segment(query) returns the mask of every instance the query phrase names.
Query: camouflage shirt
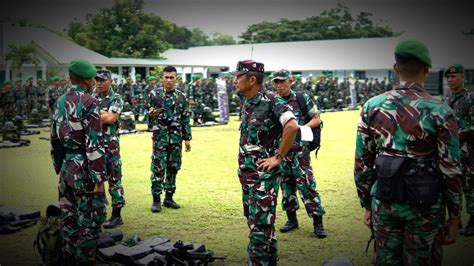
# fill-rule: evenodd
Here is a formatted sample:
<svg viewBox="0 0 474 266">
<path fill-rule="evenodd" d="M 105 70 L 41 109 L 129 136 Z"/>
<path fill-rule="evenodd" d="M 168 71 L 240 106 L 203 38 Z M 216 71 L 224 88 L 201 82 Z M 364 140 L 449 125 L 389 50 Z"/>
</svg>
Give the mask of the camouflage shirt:
<svg viewBox="0 0 474 266">
<path fill-rule="evenodd" d="M 99 102 L 99 107 L 101 111 L 107 111 L 105 112 L 111 111 L 119 115 L 122 111 L 124 103 L 122 97 L 118 94 L 114 92 L 110 87 L 108 95 L 104 97 L 97 94 L 96 97 Z M 104 143 L 105 147 L 108 147 L 110 142 L 115 141 L 118 146 L 119 140 L 119 133 L 118 135 L 119 127 L 119 119 L 115 123 L 107 125 L 104 123 L 102 127 L 104 135 Z"/>
<path fill-rule="evenodd" d="M 453 110 L 458 124 L 459 130 L 459 138 L 461 141 L 468 140 L 474 140 L 474 92 L 469 92 L 465 89 L 464 89 L 457 93 L 453 93 L 445 100 Z"/>
<path fill-rule="evenodd" d="M 183 140 L 191 140 L 192 136 L 191 135 L 190 116 L 189 105 L 185 95 L 180 91 L 175 89 L 174 91 L 166 92 L 161 88 L 156 88 L 151 91 L 149 95 L 147 105 L 156 109 L 163 108 L 163 111 L 158 114 L 154 119 L 150 118 L 153 134 L 159 134 L 161 140 L 162 140 L 166 143 L 179 143 Z"/>
<path fill-rule="evenodd" d="M 262 158 L 266 158 L 274 156 L 278 150 L 282 135 L 283 126 L 291 119 L 295 119 L 291 106 L 287 105 L 285 101 L 279 96 L 266 90 L 262 87 L 252 99 L 244 98 L 242 105 L 242 114 L 240 128 L 239 155 L 239 172 L 248 171 L 252 172 L 257 170 L 256 160 Z"/>
<path fill-rule="evenodd" d="M 459 145 L 456 121 L 451 108 L 430 96 L 420 85 L 408 82 L 394 89 L 376 96 L 368 100 L 363 106 L 358 124 L 356 143 L 355 164 L 354 169 L 355 181 L 359 197 L 363 207 L 370 209 L 371 195 L 371 189 L 374 189 L 376 180 L 374 165 L 374 161 L 377 155 L 384 155 L 413 158 L 437 157 L 439 168 L 444 180 L 442 191 L 450 214 L 457 217 L 460 213 L 461 173 L 459 161 Z"/>
<path fill-rule="evenodd" d="M 81 154 L 66 154 L 66 163 L 62 164 L 61 174 L 75 182 L 81 179 L 94 183 L 106 181 L 103 137 L 101 127 L 100 113 L 98 103 L 96 99 L 85 92 L 84 88 L 77 86 L 72 86 L 66 94 L 61 95 L 55 105 L 53 117 L 53 122 L 51 132 L 51 139 L 58 138 L 66 149 L 74 150 L 85 149 L 85 155 Z"/>
</svg>

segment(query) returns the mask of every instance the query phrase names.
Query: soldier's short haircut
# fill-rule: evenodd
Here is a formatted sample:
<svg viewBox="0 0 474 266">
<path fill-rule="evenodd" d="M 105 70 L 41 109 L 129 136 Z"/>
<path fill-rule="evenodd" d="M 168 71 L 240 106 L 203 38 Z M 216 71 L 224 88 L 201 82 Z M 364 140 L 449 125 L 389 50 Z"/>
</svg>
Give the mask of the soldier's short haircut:
<svg viewBox="0 0 474 266">
<path fill-rule="evenodd" d="M 413 77 L 415 76 L 426 67 L 428 66 L 416 58 L 408 57 L 407 57 L 397 54 L 395 54 L 395 60 L 398 66 L 399 71 L 402 76 L 407 77 Z"/>
<path fill-rule="evenodd" d="M 163 72 L 173 72 L 177 73 L 177 71 L 175 67 L 170 65 L 166 66 L 163 70 Z"/>
<path fill-rule="evenodd" d="M 82 78 L 73 73 L 74 72 L 69 71 L 69 76 L 71 83 L 75 84 L 79 83 Z"/>
<path fill-rule="evenodd" d="M 252 76 L 256 77 L 256 80 L 259 85 L 261 85 L 262 84 L 264 79 L 264 75 L 263 73 L 255 72 L 248 72 L 244 74 L 248 78 L 252 77 Z"/>
</svg>

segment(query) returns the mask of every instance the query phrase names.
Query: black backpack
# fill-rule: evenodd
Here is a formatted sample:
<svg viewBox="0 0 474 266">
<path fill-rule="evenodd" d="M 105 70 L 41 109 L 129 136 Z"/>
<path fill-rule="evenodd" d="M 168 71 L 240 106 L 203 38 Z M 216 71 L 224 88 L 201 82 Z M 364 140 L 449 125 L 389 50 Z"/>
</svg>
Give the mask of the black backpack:
<svg viewBox="0 0 474 266">
<path fill-rule="evenodd" d="M 315 155 L 317 158 L 317 154 L 320 148 L 321 136 L 321 130 L 323 126 L 323 122 L 321 121 L 320 125 L 316 127 L 311 129 L 313 134 L 313 140 L 307 143 L 310 150 L 311 151 L 315 150 Z M 303 97 L 303 92 L 297 92 L 296 95 L 297 101 L 301 111 L 304 118 L 305 123 L 307 123 L 312 118 L 308 116 L 308 112 L 306 103 Z"/>
</svg>

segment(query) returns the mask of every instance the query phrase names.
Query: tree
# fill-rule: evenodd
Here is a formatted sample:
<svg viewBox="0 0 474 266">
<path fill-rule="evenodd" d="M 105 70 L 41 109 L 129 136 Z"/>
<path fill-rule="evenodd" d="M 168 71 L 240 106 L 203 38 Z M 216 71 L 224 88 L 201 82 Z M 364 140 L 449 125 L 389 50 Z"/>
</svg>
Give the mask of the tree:
<svg viewBox="0 0 474 266">
<path fill-rule="evenodd" d="M 6 61 L 11 61 L 11 64 L 18 74 L 17 74 L 21 79 L 22 73 L 22 69 L 24 64 L 34 64 L 36 68 L 39 64 L 39 60 L 36 55 L 34 48 L 28 45 L 19 45 L 17 46 L 13 45 L 9 45 L 9 52 L 5 56 Z"/>
<path fill-rule="evenodd" d="M 236 42 L 232 36 L 228 34 L 218 32 L 214 32 L 212 36 L 212 41 L 210 42 L 214 45 L 226 45 L 235 44 Z"/>
<path fill-rule="evenodd" d="M 336 39 L 359 38 L 386 37 L 396 36 L 400 33 L 393 32 L 390 27 L 374 23 L 371 18 L 372 14 L 367 12 L 361 12 L 354 18 L 348 8 L 342 4 L 338 4 L 335 8 L 321 12 L 320 16 L 315 16 L 302 20 L 295 20 L 281 19 L 277 22 L 263 22 L 251 25 L 239 37 L 243 39 L 242 43 L 254 43 L 277 42 L 296 41 L 319 40 Z"/>
</svg>

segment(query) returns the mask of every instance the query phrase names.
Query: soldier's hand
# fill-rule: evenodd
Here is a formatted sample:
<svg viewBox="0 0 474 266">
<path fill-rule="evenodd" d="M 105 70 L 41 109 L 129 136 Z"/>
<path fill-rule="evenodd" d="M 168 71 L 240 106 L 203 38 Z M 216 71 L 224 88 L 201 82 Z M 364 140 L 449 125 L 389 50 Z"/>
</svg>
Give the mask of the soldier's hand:
<svg viewBox="0 0 474 266">
<path fill-rule="evenodd" d="M 370 228 L 372 227 L 372 211 L 367 209 L 365 209 L 364 216 L 364 224 Z"/>
<path fill-rule="evenodd" d="M 276 167 L 281 163 L 281 159 L 276 156 L 273 156 L 273 157 L 262 159 L 257 160 L 257 170 L 266 172 L 270 171 Z"/>
<path fill-rule="evenodd" d="M 190 152 L 191 150 L 191 145 L 189 140 L 186 140 L 185 143 L 185 150 L 186 152 Z"/>
<path fill-rule="evenodd" d="M 445 225 L 445 234 L 444 238 L 443 245 L 449 245 L 455 243 L 457 236 L 459 228 L 460 218 L 451 218 L 449 219 L 448 219 Z"/>
<path fill-rule="evenodd" d="M 105 192 L 104 183 L 102 182 L 98 183 L 95 183 L 94 189 L 93 192 L 95 194 L 104 194 Z"/>
<path fill-rule="evenodd" d="M 150 108 L 149 113 L 150 117 L 153 118 L 154 118 L 165 109 L 163 108 L 154 109 L 156 108 Z"/>
</svg>

